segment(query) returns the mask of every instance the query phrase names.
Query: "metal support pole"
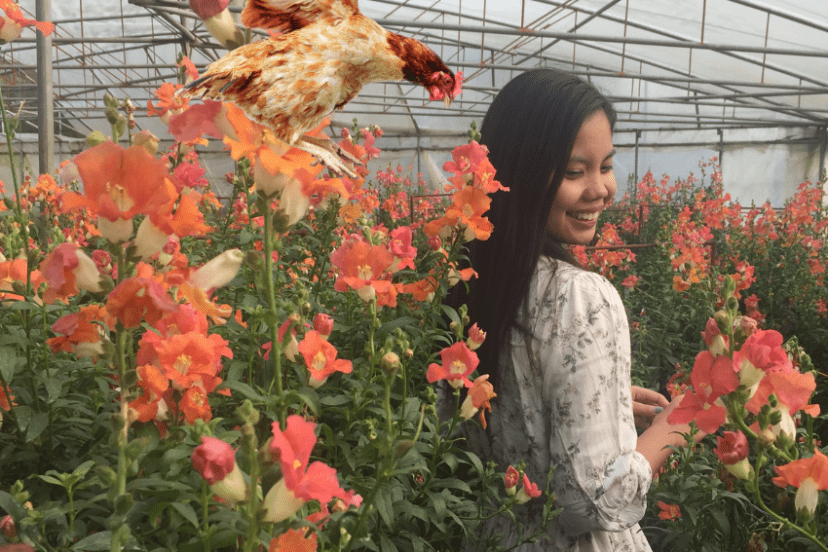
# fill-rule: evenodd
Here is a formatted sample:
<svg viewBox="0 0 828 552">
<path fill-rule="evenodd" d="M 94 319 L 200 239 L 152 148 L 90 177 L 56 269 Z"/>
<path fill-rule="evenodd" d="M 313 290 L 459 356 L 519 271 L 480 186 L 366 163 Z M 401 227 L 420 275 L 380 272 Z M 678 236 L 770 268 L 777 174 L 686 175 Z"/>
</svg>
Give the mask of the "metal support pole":
<svg viewBox="0 0 828 552">
<path fill-rule="evenodd" d="M 719 169 L 721 173 L 723 163 L 723 154 L 724 144 L 723 133 L 723 129 L 719 128 L 717 131 L 719 138 L 719 144 L 718 159 Z"/>
<path fill-rule="evenodd" d="M 818 127 L 819 145 L 819 162 L 817 176 L 816 180 L 825 183 L 823 177 L 825 170 L 826 151 L 828 148 L 828 127 Z"/>
<path fill-rule="evenodd" d="M 632 198 L 633 199 L 637 198 L 637 187 L 639 179 L 639 173 L 638 169 L 639 161 L 639 140 L 641 136 L 641 131 L 637 129 L 635 131 L 635 139 L 634 162 L 634 188 Z"/>
<path fill-rule="evenodd" d="M 52 75 L 52 38 L 37 31 L 37 59 L 38 109 L 38 136 L 39 174 L 53 174 L 55 169 L 54 148 L 55 137 L 54 128 L 54 99 Z M 36 18 L 40 21 L 51 21 L 51 0 L 38 0 L 36 4 Z"/>
</svg>

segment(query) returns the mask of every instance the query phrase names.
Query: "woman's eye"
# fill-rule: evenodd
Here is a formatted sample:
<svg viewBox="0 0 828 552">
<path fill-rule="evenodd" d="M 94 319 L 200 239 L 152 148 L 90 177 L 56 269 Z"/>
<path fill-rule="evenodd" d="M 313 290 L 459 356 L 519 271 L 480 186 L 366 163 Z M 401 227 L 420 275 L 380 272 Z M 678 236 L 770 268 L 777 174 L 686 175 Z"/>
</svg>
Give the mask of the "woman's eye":
<svg viewBox="0 0 828 552">
<path fill-rule="evenodd" d="M 611 165 L 604 165 L 606 166 L 602 166 L 601 170 L 605 173 L 611 172 L 613 170 L 613 166 Z"/>
<path fill-rule="evenodd" d="M 574 178 L 578 178 L 582 173 L 581 171 L 577 170 L 567 170 L 569 171 L 565 171 L 564 176 L 571 179 Z"/>
</svg>

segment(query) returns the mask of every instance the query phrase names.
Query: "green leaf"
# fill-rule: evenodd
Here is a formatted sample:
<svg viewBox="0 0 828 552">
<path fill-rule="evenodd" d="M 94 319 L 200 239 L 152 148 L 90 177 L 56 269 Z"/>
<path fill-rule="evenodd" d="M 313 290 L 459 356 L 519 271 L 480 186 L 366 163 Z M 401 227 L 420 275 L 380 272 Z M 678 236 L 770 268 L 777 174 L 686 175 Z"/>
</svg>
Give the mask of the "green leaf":
<svg viewBox="0 0 828 552">
<path fill-rule="evenodd" d="M 377 331 L 377 337 L 384 335 L 391 332 L 395 329 L 408 325 L 412 325 L 417 323 L 419 321 L 415 318 L 411 317 L 400 317 L 387 322 L 381 325 L 381 326 Z"/>
<path fill-rule="evenodd" d="M 43 379 L 43 383 L 47 393 L 48 399 L 50 403 L 54 402 L 60 395 L 63 386 L 64 378 L 56 377 L 49 378 Z"/>
<path fill-rule="evenodd" d="M 322 404 L 318 395 L 315 390 L 308 386 L 304 386 L 292 391 L 288 396 L 295 396 L 307 405 L 317 417 L 321 412 Z"/>
<path fill-rule="evenodd" d="M 380 536 L 381 550 L 384 552 L 397 552 L 397 548 L 391 540 L 384 534 L 380 532 Z"/>
<path fill-rule="evenodd" d="M 79 541 L 72 546 L 71 549 L 81 552 L 93 552 L 109 550 L 111 546 L 112 535 L 112 531 L 103 531 L 89 536 Z"/>
<path fill-rule="evenodd" d="M 41 412 L 37 412 L 31 418 L 26 435 L 26 442 L 31 442 L 41 435 L 48 425 L 49 423 L 49 418 L 47 413 Z"/>
<path fill-rule="evenodd" d="M 48 483 L 62 487 L 64 487 L 64 482 L 54 477 L 46 475 L 36 475 L 36 477 L 38 477 L 44 481 Z"/>
<path fill-rule="evenodd" d="M 390 494 L 387 489 L 383 488 L 377 492 L 374 503 L 385 525 L 390 529 L 394 527 L 394 517 L 393 510 L 390 498 Z"/>
<path fill-rule="evenodd" d="M 3 491 L 0 491 L 0 509 L 10 514 L 17 524 L 27 516 L 26 510 L 9 494 Z"/>
<path fill-rule="evenodd" d="M 7 385 L 10 384 L 14 376 L 17 359 L 13 349 L 8 347 L 0 347 L 0 376 Z"/>
<path fill-rule="evenodd" d="M 226 388 L 239 393 L 245 397 L 259 404 L 267 403 L 269 402 L 267 398 L 260 394 L 248 384 L 238 381 L 225 381 L 215 389 L 218 390 Z"/>
<path fill-rule="evenodd" d="M 177 511 L 187 520 L 191 523 L 196 527 L 199 527 L 199 523 L 198 518 L 192 506 L 189 503 L 173 502 L 169 504 Z"/>
</svg>

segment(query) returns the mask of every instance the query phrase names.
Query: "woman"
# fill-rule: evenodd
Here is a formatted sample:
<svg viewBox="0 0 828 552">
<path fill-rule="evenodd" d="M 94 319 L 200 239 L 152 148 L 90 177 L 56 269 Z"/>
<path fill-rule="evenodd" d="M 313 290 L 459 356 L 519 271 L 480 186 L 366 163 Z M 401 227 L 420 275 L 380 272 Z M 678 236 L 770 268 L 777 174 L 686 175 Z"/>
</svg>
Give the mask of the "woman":
<svg viewBox="0 0 828 552">
<path fill-rule="evenodd" d="M 471 243 L 470 258 L 479 275 L 466 300 L 471 319 L 489 333 L 481 353 L 481 370 L 488 373 L 498 395 L 487 432 L 469 436 L 471 446 L 485 457 L 496 460 L 502 469 L 524 459 L 529 478 L 543 486 L 552 467 L 552 487 L 562 513 L 540 541 L 517 548 L 522 551 L 643 551 L 651 550 L 637 523 L 646 509 L 646 496 L 653 474 L 670 456 L 668 445 L 682 445 L 689 427 L 667 425 L 666 417 L 675 405 L 656 392 L 630 386 L 630 353 L 629 332 L 624 307 L 616 290 L 603 276 L 583 270 L 565 247 L 569 244 L 587 244 L 593 239 L 599 213 L 610 204 L 617 189 L 612 168 L 614 111 L 609 101 L 592 86 L 575 76 L 557 70 L 543 69 L 522 73 L 504 87 L 492 103 L 481 128 L 482 141 L 487 147 L 499 181 L 511 191 L 495 193 L 488 216 L 495 228 L 489 241 Z M 513 523 L 492 519 L 486 528 L 490 534 L 506 533 L 502 544 L 511 545 L 520 537 Z M 524 536 L 538 527 L 542 504 L 528 503 Z M 633 420 L 644 419 L 648 428 L 638 437 Z"/>
</svg>

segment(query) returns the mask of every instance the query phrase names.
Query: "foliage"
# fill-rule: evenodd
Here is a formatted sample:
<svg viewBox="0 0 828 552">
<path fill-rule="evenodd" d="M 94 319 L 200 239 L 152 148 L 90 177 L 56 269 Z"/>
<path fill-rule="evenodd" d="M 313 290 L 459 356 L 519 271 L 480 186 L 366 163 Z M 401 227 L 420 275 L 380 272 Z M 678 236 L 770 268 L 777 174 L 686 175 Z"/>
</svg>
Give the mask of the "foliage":
<svg viewBox="0 0 828 552">
<path fill-rule="evenodd" d="M 380 171 L 372 183 L 363 167 L 355 180 L 328 175 L 306 153 L 287 147 L 231 106 L 187 105 L 165 84 L 150 111 L 169 120 L 171 132 L 182 139 L 159 155 L 157 139 L 134 128 L 117 110 L 134 111 L 131 102 L 106 99 L 116 142 L 96 139 L 87 150 L 61 165 L 59 183 L 48 175 L 16 181 L 0 215 L 2 309 L 0 313 L 0 519 L 0 542 L 21 542 L 42 550 L 446 550 L 475 539 L 482 519 L 495 515 L 513 516 L 530 500 L 546 500 L 545 519 L 553 519 L 552 498 L 527 479 L 506 489 L 503 474 L 464 448 L 455 431 L 460 423 L 478 424 L 495 395 L 485 377 L 477 378 L 475 352 L 486 333 L 469 325 L 465 313 L 441 305 L 449 287 L 473 275 L 458 268 L 467 229 L 486 230 L 482 211 L 468 219 L 466 193 L 474 189 L 471 200 L 498 189 L 483 149 L 474 142 L 456 149 L 447 197 L 429 197 L 422 176 L 408 177 L 401 166 Z M 224 207 L 210 190 L 194 146 L 204 142 L 200 131 L 223 140 L 236 162 L 231 202 Z M 378 155 L 379 127 L 358 128 L 337 144 L 363 160 Z M 436 381 L 444 378 L 454 391 L 446 419 L 438 417 Z M 127 130 L 133 145 L 123 149 L 116 138 Z"/>
<path fill-rule="evenodd" d="M 584 264 L 608 276 L 625 299 L 632 332 L 634 381 L 670 394 L 695 393 L 690 374 L 704 368 L 697 351 L 709 348 L 708 334 L 720 326 L 725 333 L 736 330 L 740 337 L 729 336 L 731 348 L 716 352 L 736 359 L 746 336 L 739 323 L 758 332 L 777 331 L 792 337 L 784 346 L 795 367 L 812 374 L 813 387 L 801 392 L 819 407 L 793 411 L 797 434 L 779 445 L 785 453 L 775 454 L 776 445 L 758 439 L 763 432 L 746 428 L 759 414 L 743 410 L 752 386 L 743 384 L 726 392 L 727 421 L 706 429 L 711 432 L 724 423 L 727 430 L 742 431 L 753 439 L 748 458 L 755 468 L 755 478 L 743 484 L 726 470 L 714 452 L 723 430 L 688 449 L 679 450 L 667 468 L 655 479 L 650 495 L 650 508 L 642 524 L 655 550 L 786 550 L 795 545 L 808 549 L 823 549 L 775 515 L 797 520 L 790 494 L 771 483 L 777 467 L 796 459 L 815 457 L 826 438 L 826 357 L 819 340 L 828 329 L 824 272 L 828 260 L 823 246 L 826 236 L 826 214 L 821 183 L 804 182 L 782 208 L 774 209 L 768 204 L 743 208 L 724 192 L 715 159 L 701 165 L 702 179 L 671 180 L 666 176 L 658 183 L 649 172 L 637 185 L 634 199 L 626 195 L 608 215 L 594 247 L 574 249 Z M 801 518 L 817 540 L 825 544 L 825 526 Z M 763 422 L 776 428 L 781 421 L 765 418 Z M 820 505 L 813 519 L 819 520 L 824 505 Z M 711 400 L 704 408 L 716 408 Z M 740 318 L 737 307 L 747 313 Z M 768 512 L 760 504 L 770 504 Z"/>
</svg>

